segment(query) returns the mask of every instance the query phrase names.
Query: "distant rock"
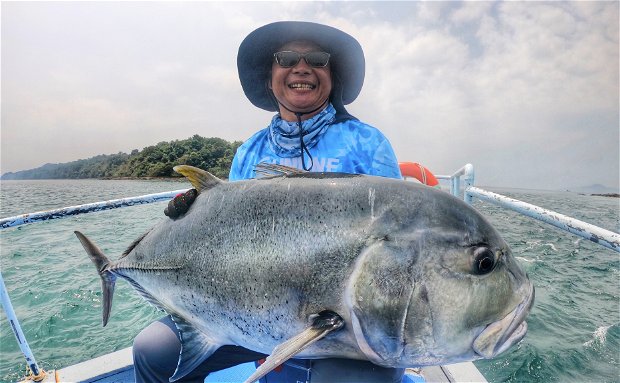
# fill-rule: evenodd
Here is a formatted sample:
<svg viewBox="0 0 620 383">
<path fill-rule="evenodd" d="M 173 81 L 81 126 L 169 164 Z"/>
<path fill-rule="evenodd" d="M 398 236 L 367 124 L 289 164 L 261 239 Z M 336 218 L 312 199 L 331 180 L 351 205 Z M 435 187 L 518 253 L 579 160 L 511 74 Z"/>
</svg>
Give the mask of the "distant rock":
<svg viewBox="0 0 620 383">
<path fill-rule="evenodd" d="M 606 193 L 604 194 L 592 194 L 592 196 L 612 197 L 619 198 L 620 198 L 620 194 L 616 193 Z"/>
<path fill-rule="evenodd" d="M 605 194 L 616 194 L 620 193 L 620 187 L 616 186 L 615 188 L 607 186 L 600 184 L 594 184 L 587 186 L 575 187 L 568 189 L 568 191 L 585 194 L 596 194 L 600 195 Z"/>
</svg>

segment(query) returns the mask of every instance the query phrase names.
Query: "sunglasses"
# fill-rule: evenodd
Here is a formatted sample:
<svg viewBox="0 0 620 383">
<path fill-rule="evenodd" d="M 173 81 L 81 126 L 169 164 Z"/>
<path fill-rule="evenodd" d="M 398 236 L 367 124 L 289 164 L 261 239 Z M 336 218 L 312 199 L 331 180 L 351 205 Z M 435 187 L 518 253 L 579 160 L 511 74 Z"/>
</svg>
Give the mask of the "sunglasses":
<svg viewBox="0 0 620 383">
<path fill-rule="evenodd" d="M 294 66 L 298 64 L 302 57 L 310 67 L 326 67 L 329 62 L 330 54 L 325 52 L 312 52 L 302 53 L 291 51 L 282 51 L 274 53 L 274 58 L 278 65 L 285 68 L 289 68 Z"/>
</svg>

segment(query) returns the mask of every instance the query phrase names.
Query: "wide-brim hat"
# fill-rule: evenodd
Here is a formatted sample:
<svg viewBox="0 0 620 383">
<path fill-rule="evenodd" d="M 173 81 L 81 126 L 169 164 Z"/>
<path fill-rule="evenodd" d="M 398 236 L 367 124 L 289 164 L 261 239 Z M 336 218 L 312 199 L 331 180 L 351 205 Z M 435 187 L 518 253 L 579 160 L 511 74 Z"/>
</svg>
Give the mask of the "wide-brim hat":
<svg viewBox="0 0 620 383">
<path fill-rule="evenodd" d="M 338 93 L 342 93 L 342 103 L 346 105 L 355 100 L 359 94 L 363 85 L 365 73 L 365 60 L 362 48 L 356 39 L 348 34 L 330 26 L 310 22 L 292 21 L 282 21 L 265 25 L 251 32 L 242 42 L 239 48 L 237 59 L 238 73 L 243 90 L 250 101 L 257 107 L 270 111 L 278 111 L 271 92 L 267 85 L 271 70 L 274 54 L 278 48 L 291 41 L 302 40 L 314 42 L 331 55 L 330 64 L 334 88 Z"/>
</svg>

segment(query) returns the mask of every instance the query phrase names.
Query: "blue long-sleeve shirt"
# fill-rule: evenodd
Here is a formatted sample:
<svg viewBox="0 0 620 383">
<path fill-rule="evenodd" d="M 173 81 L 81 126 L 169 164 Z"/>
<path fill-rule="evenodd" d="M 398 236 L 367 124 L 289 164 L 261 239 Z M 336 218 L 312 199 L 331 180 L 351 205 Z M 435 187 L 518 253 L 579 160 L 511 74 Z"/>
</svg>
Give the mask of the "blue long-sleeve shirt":
<svg viewBox="0 0 620 383">
<path fill-rule="evenodd" d="M 334 123 L 335 110 L 330 104 L 326 109 L 312 118 L 303 122 L 305 141 L 312 159 L 304 152 L 306 165 L 312 164 L 311 172 L 337 172 L 374 175 L 395 178 L 402 178 L 394 152 L 389 142 L 378 129 L 357 120 L 348 120 Z M 282 121 L 277 114 L 268 127 L 258 132 L 239 147 L 233 160 L 229 177 L 230 181 L 255 178 L 254 168 L 259 162 L 272 163 L 302 169 L 301 153 L 297 123 Z"/>
</svg>

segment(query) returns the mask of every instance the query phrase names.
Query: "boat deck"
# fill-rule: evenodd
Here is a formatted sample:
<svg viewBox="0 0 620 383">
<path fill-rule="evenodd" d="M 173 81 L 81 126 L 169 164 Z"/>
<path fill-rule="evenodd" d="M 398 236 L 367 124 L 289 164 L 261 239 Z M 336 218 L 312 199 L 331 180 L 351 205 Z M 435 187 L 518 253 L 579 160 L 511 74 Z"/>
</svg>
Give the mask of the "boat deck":
<svg viewBox="0 0 620 383">
<path fill-rule="evenodd" d="M 134 383 L 134 376 L 131 347 L 121 350 L 61 369 L 53 371 L 42 381 L 46 383 L 63 382 L 108 383 Z M 461 363 L 451 365 L 426 367 L 419 369 L 408 369 L 402 383 L 446 382 L 486 382 L 485 378 L 472 363 Z M 232 368 L 212 373 L 205 379 L 205 383 L 240 383 L 255 371 L 254 363 L 245 363 Z M 263 378 L 260 383 L 270 383 Z"/>
</svg>

